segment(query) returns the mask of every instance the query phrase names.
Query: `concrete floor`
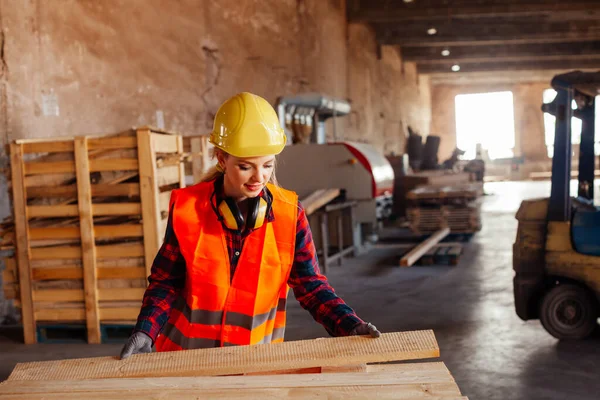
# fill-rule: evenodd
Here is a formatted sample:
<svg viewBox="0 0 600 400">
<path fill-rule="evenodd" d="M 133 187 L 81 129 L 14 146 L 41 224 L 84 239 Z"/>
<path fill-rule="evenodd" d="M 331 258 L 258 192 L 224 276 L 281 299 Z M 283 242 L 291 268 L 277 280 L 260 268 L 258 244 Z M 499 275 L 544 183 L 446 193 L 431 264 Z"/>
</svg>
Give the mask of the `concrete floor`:
<svg viewBox="0 0 600 400">
<path fill-rule="evenodd" d="M 377 248 L 365 255 L 346 261 L 343 266 L 332 266 L 328 275 L 333 287 L 362 318 L 372 322 L 384 332 L 433 328 L 441 349 L 441 360 L 446 363 L 464 394 L 471 399 L 575 400 L 598 399 L 600 391 L 600 336 L 582 342 L 559 342 L 545 332 L 538 321 L 523 322 L 514 313 L 512 293 L 512 246 L 516 230 L 515 213 L 522 199 L 549 195 L 548 182 L 487 183 L 483 209 L 483 229 L 468 243 L 458 266 L 417 266 L 410 268 L 398 268 L 398 249 Z M 6 378 L 17 362 L 119 354 L 120 345 L 42 345 L 24 346 L 10 336 L 10 330 L 0 331 L 0 380 Z M 289 310 L 287 340 L 306 339 L 325 336 L 325 331 L 293 300 Z"/>
</svg>

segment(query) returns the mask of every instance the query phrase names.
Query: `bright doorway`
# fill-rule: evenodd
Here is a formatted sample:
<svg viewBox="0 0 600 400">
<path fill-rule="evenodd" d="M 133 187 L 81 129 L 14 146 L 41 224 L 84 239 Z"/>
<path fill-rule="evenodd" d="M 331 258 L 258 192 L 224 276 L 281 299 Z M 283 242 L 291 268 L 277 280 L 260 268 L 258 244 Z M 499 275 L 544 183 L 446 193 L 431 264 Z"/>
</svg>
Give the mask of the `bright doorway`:
<svg viewBox="0 0 600 400">
<path fill-rule="evenodd" d="M 455 99 L 456 117 L 457 147 L 466 151 L 462 159 L 475 159 L 477 144 L 481 144 L 482 149 L 487 152 L 490 159 L 509 158 L 514 157 L 515 137 L 513 95 L 511 91 L 489 93 L 457 95 Z"/>
<path fill-rule="evenodd" d="M 544 113 L 545 142 L 547 149 L 548 158 L 553 158 L 555 133 L 555 125 L 556 121 L 555 116 L 548 113 Z M 596 96 L 595 103 L 595 134 L 594 147 L 595 155 L 600 155 L 600 96 Z M 571 127 L 571 131 L 572 145 L 579 146 L 581 139 L 582 121 L 578 118 L 572 116 Z M 553 89 L 546 89 L 543 93 L 543 103 L 549 103 L 553 101 L 557 95 L 557 92 Z M 572 108 L 576 109 L 575 101 L 573 100 Z"/>
</svg>

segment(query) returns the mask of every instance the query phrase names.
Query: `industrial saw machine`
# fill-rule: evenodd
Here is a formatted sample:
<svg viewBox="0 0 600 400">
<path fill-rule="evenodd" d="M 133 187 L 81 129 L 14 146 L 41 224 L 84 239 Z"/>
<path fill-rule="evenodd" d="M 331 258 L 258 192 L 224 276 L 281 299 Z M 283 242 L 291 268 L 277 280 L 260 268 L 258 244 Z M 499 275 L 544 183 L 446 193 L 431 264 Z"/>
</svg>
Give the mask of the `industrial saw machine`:
<svg viewBox="0 0 600 400">
<path fill-rule="evenodd" d="M 393 203 L 394 172 L 391 165 L 384 155 L 374 147 L 368 144 L 346 141 L 334 141 L 326 144 L 325 121 L 329 118 L 346 115 L 350 110 L 350 105 L 345 101 L 312 94 L 279 99 L 278 110 L 281 122 L 295 138 L 294 144 L 287 147 L 278 157 L 277 177 L 282 186 L 295 191 L 303 199 L 320 189 L 340 188 L 342 192 L 343 200 L 353 202 L 352 219 L 352 240 L 357 252 L 363 251 L 365 242 L 373 242 L 377 240 L 377 234 L 383 220 L 391 216 Z M 302 137 L 310 137 L 311 141 L 298 140 L 299 132 L 306 132 Z M 301 112 L 302 116 L 295 115 L 294 112 Z M 313 234 L 320 235 L 314 229 Z M 306 125 L 302 126 L 304 120 Z"/>
</svg>

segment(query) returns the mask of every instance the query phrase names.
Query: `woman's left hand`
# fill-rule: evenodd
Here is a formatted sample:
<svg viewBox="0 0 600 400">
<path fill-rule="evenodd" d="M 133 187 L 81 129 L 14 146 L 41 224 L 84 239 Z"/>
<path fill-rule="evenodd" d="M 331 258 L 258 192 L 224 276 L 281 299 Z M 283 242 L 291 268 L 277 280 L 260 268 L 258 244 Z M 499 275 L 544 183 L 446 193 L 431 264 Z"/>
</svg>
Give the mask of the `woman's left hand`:
<svg viewBox="0 0 600 400">
<path fill-rule="evenodd" d="M 351 333 L 351 335 L 370 335 L 371 337 L 376 338 L 380 337 L 381 333 L 373 324 L 369 323 L 362 323 L 356 327 Z"/>
</svg>

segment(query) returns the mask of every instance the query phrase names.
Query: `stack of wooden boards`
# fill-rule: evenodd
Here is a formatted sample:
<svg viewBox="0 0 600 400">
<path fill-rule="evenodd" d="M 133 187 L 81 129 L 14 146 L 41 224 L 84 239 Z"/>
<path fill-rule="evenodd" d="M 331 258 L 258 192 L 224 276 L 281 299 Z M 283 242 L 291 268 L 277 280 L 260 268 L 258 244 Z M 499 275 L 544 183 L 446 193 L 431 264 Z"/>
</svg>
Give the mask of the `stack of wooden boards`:
<svg viewBox="0 0 600 400">
<path fill-rule="evenodd" d="M 217 348 L 176 352 L 135 355 L 125 361 L 110 357 L 26 363 L 17 365 L 7 381 L 0 384 L 0 398 L 9 400 L 61 399 L 171 399 L 175 400 L 192 399 L 315 399 L 345 400 L 366 399 L 412 399 L 465 400 L 451 374 L 442 362 L 405 363 L 399 364 L 371 364 L 433 358 L 439 357 L 439 349 L 432 331 L 414 331 L 384 334 L 378 339 L 361 336 L 321 339 L 262 345 Z"/>
<path fill-rule="evenodd" d="M 101 323 L 130 323 L 137 318 L 151 265 L 162 241 L 168 216 L 168 208 L 171 190 L 185 185 L 183 136 L 143 128 L 111 136 L 21 140 L 10 144 L 13 209 L 12 221 L 6 221 L 2 228 L 3 249 L 14 249 L 15 256 L 5 259 L 4 294 L 21 308 L 25 343 L 36 343 L 36 325 L 41 322 L 64 323 L 86 323 L 89 343 L 100 343 Z"/>
<path fill-rule="evenodd" d="M 472 182 L 469 173 L 445 173 L 437 171 L 431 171 L 431 177 L 426 180 L 423 172 L 415 181 L 420 183 L 415 187 L 406 193 L 407 213 L 410 229 L 417 234 L 425 234 L 434 232 L 448 227 L 452 233 L 473 233 L 481 230 L 480 203 L 480 198 L 483 194 L 483 184 L 479 182 Z"/>
</svg>

